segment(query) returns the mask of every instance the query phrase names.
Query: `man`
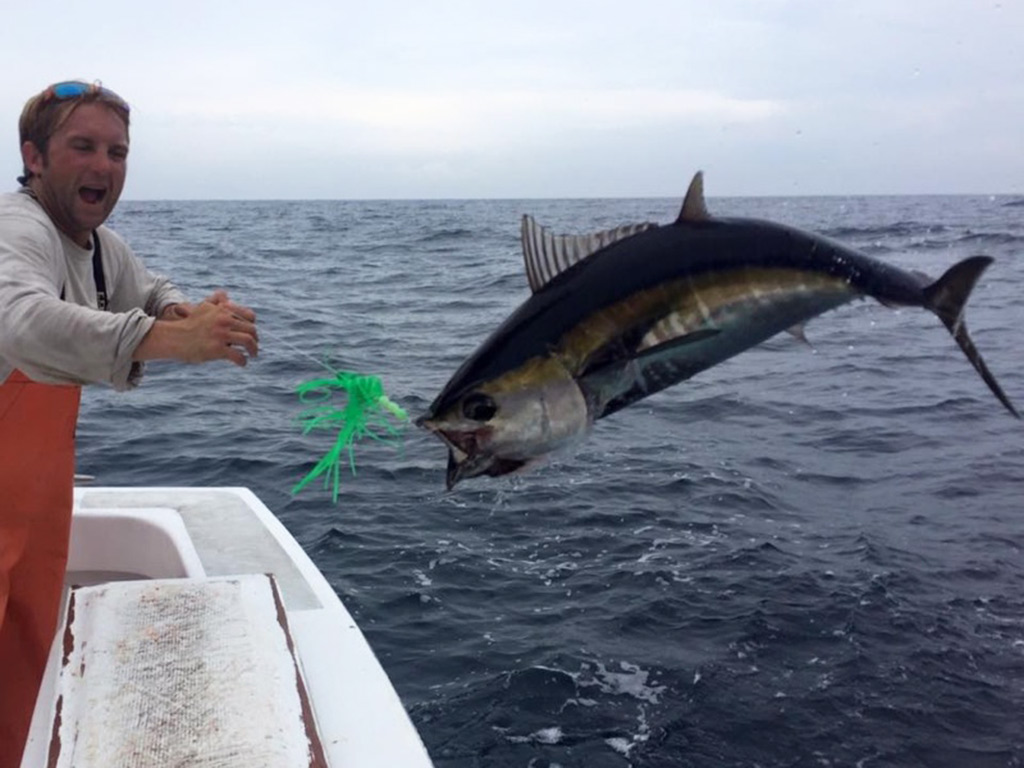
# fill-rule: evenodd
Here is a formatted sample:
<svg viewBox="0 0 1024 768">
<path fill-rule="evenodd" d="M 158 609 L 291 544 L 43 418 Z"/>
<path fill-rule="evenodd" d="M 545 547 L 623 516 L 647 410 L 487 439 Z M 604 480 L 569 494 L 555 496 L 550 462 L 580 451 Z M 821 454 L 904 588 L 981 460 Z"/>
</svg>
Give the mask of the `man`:
<svg viewBox="0 0 1024 768">
<path fill-rule="evenodd" d="M 73 490 L 74 436 L 81 385 L 104 382 L 121 391 L 138 385 L 145 360 L 166 359 L 195 363 L 225 359 L 242 366 L 259 351 L 254 313 L 219 292 L 194 306 L 166 279 L 150 273 L 116 234 L 103 225 L 123 190 L 129 146 L 129 107 L 119 96 L 101 86 L 74 81 L 54 84 L 27 102 L 18 123 L 24 172 L 19 192 L 0 195 L 0 699 L 0 768 L 18 767 L 57 620 L 68 547 Z"/>
</svg>

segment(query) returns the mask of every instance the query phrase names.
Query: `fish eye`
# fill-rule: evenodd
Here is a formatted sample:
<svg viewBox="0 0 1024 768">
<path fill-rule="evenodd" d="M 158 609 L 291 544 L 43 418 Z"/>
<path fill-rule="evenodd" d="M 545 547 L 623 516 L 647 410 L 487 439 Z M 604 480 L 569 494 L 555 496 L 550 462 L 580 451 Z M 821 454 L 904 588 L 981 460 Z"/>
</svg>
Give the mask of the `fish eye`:
<svg viewBox="0 0 1024 768">
<path fill-rule="evenodd" d="M 490 396 L 482 393 L 474 393 L 469 395 L 463 400 L 462 407 L 462 411 L 464 416 L 474 421 L 485 422 L 490 420 L 496 414 L 498 409 L 496 404 Z"/>
</svg>

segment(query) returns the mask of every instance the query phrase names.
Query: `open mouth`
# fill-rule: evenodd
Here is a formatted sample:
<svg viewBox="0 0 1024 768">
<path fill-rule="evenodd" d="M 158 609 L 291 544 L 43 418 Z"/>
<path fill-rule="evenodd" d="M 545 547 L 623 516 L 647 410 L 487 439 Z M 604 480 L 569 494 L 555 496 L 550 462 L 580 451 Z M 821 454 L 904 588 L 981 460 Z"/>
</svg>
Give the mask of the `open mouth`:
<svg viewBox="0 0 1024 768">
<path fill-rule="evenodd" d="M 469 432 L 448 431 L 440 430 L 437 433 L 454 453 L 460 462 L 465 460 L 467 457 L 475 455 L 477 451 L 477 443 L 476 434 Z"/>
<path fill-rule="evenodd" d="M 102 202 L 106 195 L 107 191 L 105 188 L 99 187 L 83 186 L 79 188 L 79 196 L 85 203 L 93 205 Z"/>
</svg>

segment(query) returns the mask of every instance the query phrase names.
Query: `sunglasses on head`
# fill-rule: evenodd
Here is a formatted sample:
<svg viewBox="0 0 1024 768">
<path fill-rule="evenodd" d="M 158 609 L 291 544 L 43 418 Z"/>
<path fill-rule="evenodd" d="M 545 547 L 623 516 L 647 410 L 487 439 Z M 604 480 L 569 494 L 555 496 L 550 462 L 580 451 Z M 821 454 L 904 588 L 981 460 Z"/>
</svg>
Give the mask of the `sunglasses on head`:
<svg viewBox="0 0 1024 768">
<path fill-rule="evenodd" d="M 98 94 L 104 98 L 115 102 L 126 110 L 130 109 L 126 102 L 114 92 L 96 83 L 91 84 L 74 81 L 67 81 L 51 85 L 47 90 L 44 98 L 47 100 L 51 99 L 62 100 L 78 98 L 87 94 Z"/>
</svg>

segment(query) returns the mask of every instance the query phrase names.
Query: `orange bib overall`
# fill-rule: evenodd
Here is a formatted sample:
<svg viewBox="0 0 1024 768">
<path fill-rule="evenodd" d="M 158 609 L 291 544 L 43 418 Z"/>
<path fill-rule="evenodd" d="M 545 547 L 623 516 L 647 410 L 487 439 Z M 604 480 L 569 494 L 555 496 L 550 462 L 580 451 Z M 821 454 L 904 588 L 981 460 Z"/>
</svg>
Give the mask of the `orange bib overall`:
<svg viewBox="0 0 1024 768">
<path fill-rule="evenodd" d="M 74 481 L 74 435 L 80 400 L 80 387 L 47 385 L 34 382 L 15 370 L 0 387 L 0 768 L 18 768 L 28 733 L 37 694 L 55 632 L 68 553 Z"/>
</svg>

